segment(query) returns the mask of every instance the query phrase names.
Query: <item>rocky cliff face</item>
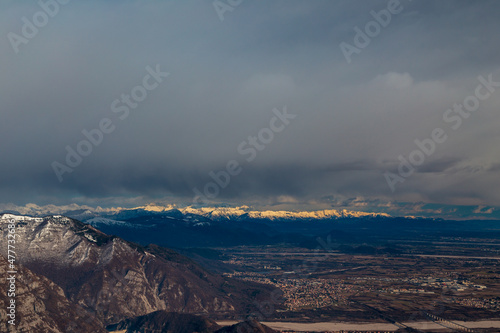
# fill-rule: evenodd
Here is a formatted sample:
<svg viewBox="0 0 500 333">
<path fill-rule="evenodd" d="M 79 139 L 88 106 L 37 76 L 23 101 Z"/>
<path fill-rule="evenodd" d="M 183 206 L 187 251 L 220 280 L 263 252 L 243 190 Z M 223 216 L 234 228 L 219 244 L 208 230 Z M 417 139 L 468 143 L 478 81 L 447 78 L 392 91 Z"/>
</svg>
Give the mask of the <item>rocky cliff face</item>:
<svg viewBox="0 0 500 333">
<path fill-rule="evenodd" d="M 1 283 L 0 294 L 0 332 L 44 332 L 48 333 L 71 332 L 105 332 L 103 325 L 99 320 L 80 307 L 68 300 L 65 296 L 63 290 L 54 283 L 48 279 L 32 272 L 28 269 L 16 264 L 15 285 L 15 297 L 8 297 L 7 288 L 4 282 Z M 14 321 L 15 325 L 10 325 L 5 318 L 12 319 L 7 316 L 7 308 L 10 304 L 11 299 L 15 299 L 15 316 Z M 0 275 L 4 280 L 4 277 L 12 275 L 7 273 L 9 264 L 6 258 L 0 255 Z"/>
<path fill-rule="evenodd" d="M 35 273 L 46 277 L 62 288 L 63 294 L 72 302 L 79 305 L 94 315 L 106 325 L 114 323 L 126 318 L 145 314 L 160 310 L 175 312 L 231 314 L 237 313 L 260 297 L 266 297 L 273 291 L 264 287 L 223 278 L 206 271 L 193 262 L 173 251 L 156 246 L 142 247 L 105 234 L 90 226 L 69 218 L 58 216 L 34 218 L 5 214 L 0 217 L 0 232 L 2 239 L 7 239 L 7 221 L 14 221 L 16 226 L 16 247 L 17 261 Z M 7 247 L 0 248 L 0 253 L 6 256 Z"/>
</svg>

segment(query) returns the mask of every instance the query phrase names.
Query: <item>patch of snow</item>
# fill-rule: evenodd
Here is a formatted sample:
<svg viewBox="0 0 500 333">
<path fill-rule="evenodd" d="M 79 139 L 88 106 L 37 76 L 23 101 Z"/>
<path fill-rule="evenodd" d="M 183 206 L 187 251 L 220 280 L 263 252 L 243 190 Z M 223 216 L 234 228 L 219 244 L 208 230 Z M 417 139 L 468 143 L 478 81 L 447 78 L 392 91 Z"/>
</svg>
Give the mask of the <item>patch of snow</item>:
<svg viewBox="0 0 500 333">
<path fill-rule="evenodd" d="M 194 224 L 194 226 L 208 226 L 212 225 L 208 222 L 201 222 Z"/>
<path fill-rule="evenodd" d="M 38 218 L 27 216 L 23 216 L 11 214 L 3 214 L 0 219 L 3 222 L 8 222 L 13 220 L 16 221 L 29 221 L 42 222 L 43 220 L 43 218 Z"/>
<path fill-rule="evenodd" d="M 88 239 L 90 241 L 96 243 L 97 241 L 93 236 L 88 234 L 84 234 L 84 237 Z"/>
<path fill-rule="evenodd" d="M 122 226 L 133 227 L 133 225 L 129 223 L 122 221 L 116 220 L 100 217 L 96 217 L 86 221 L 85 223 L 89 224 L 95 227 L 97 227 L 100 225 L 117 225 Z"/>
</svg>

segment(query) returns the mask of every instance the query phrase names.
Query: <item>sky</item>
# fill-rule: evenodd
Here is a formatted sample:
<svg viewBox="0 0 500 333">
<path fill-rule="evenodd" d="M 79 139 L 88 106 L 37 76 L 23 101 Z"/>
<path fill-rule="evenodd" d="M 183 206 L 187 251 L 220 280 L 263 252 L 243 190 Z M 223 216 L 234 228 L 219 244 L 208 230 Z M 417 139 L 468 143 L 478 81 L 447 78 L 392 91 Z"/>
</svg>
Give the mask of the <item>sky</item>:
<svg viewBox="0 0 500 333">
<path fill-rule="evenodd" d="M 0 204 L 133 206 L 153 202 L 185 204 L 251 204 L 257 207 L 319 208 L 342 207 L 406 214 L 420 212 L 438 215 L 464 214 L 471 217 L 499 216 L 500 159 L 499 142 L 500 77 L 498 32 L 500 3 L 496 1 L 294 1 L 250 1 L 246 0 L 196 1 L 84 1 L 43 0 L 39 2 L 5 0 L 0 5 L 0 143 Z"/>
</svg>

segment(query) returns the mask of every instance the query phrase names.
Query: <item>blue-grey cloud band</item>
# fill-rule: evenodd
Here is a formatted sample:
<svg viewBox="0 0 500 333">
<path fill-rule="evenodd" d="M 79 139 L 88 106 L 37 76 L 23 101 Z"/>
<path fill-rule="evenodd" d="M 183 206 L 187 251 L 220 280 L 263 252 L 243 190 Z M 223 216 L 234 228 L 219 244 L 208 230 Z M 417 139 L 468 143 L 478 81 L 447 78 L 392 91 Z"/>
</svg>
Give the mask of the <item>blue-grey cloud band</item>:
<svg viewBox="0 0 500 333">
<path fill-rule="evenodd" d="M 285 195 L 301 202 L 336 194 L 351 198 L 361 196 L 369 200 L 477 205 L 487 207 L 500 202 L 498 134 L 500 95 L 493 93 L 480 104 L 480 110 L 461 124 L 460 130 L 446 132 L 449 137 L 392 193 L 382 173 L 397 172 L 399 155 L 414 151 L 416 137 L 421 141 L 443 125 L 443 112 L 475 91 L 478 75 L 500 77 L 497 11 L 500 5 L 495 1 L 401 1 L 399 8 L 394 1 L 313 1 L 230 2 L 233 10 L 217 11 L 213 2 L 177 1 L 140 3 L 133 1 L 44 1 L 43 5 L 6 1 L 0 5 L 0 27 L 4 37 L 0 41 L 1 95 L 0 132 L 1 151 L 0 176 L 0 202 L 26 203 L 71 202 L 80 197 L 92 202 L 101 197 L 142 198 L 145 202 L 167 197 L 192 202 L 194 187 L 201 191 L 212 179 L 209 172 L 226 169 L 228 161 L 246 158 L 234 149 L 250 135 L 269 125 L 270 109 L 284 105 L 298 117 L 246 166 L 216 197 L 222 201 L 272 200 Z M 379 22 L 380 31 L 361 52 L 350 54 L 350 64 L 339 46 L 343 41 L 355 47 L 356 26 L 363 30 L 370 21 Z M 143 101 L 140 89 L 146 66 L 156 64 L 171 74 L 154 92 L 144 88 L 148 95 Z M 66 163 L 67 148 L 87 154 L 90 140 L 100 143 L 74 167 Z M 134 93 L 141 106 L 132 109 L 134 100 L 122 101 L 121 95 Z M 113 112 L 109 105 L 118 97 L 122 112 Z M 127 114 L 123 107 L 130 109 L 127 122 L 116 119 Z M 55 173 L 54 161 L 61 163 Z M 100 122 L 111 118 L 112 124 Z"/>
</svg>

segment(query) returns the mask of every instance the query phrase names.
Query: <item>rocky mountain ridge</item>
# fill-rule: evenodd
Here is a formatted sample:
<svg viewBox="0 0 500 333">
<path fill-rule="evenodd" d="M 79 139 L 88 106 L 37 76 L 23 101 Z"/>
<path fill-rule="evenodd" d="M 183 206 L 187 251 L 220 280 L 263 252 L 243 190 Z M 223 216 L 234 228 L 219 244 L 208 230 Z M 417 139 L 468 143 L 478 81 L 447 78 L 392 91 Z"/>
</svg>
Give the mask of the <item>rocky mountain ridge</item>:
<svg viewBox="0 0 500 333">
<path fill-rule="evenodd" d="M 8 297 L 6 288 L 0 288 L 0 317 L 15 321 L 13 326 L 6 320 L 0 321 L 0 332 L 37 332 L 58 333 L 75 331 L 86 332 L 105 333 L 104 325 L 100 320 L 84 309 L 67 299 L 62 289 L 46 277 L 35 273 L 20 265 L 16 265 L 14 297 Z M 0 254 L 0 273 L 2 277 L 7 276 L 7 270 L 9 263 L 4 256 Z M 15 310 L 14 317 L 7 317 L 7 308 L 10 304 L 11 299 L 15 300 Z"/>
<path fill-rule="evenodd" d="M 60 287 L 69 301 L 79 305 L 107 325 L 127 318 L 162 310 L 174 312 L 226 315 L 230 317 L 245 311 L 245 307 L 261 296 L 271 292 L 270 288 L 256 284 L 251 284 L 225 278 L 207 271 L 189 259 L 171 250 L 153 245 L 143 247 L 114 236 L 109 236 L 90 226 L 76 220 L 61 216 L 49 216 L 41 218 L 27 217 L 4 213 L 0 218 L 0 232 L 5 240 L 8 231 L 6 226 L 9 221 L 15 221 L 17 261 L 34 273 L 46 277 Z M 1 247 L 0 254 L 6 256 L 6 248 Z"/>
</svg>

